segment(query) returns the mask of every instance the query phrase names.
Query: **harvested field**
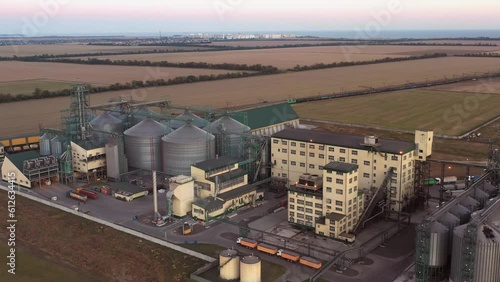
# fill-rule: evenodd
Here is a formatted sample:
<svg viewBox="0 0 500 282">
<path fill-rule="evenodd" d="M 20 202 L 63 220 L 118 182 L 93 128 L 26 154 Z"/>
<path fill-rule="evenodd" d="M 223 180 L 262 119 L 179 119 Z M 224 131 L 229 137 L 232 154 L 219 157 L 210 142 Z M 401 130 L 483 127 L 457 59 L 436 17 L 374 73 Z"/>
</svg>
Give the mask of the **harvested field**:
<svg viewBox="0 0 500 282">
<path fill-rule="evenodd" d="M 482 79 L 474 81 L 469 81 L 460 83 L 445 85 L 435 86 L 427 89 L 434 90 L 445 91 L 462 92 L 477 93 L 500 94 L 500 78 L 496 78 Z"/>
<path fill-rule="evenodd" d="M 42 90 L 61 90 L 70 88 L 71 83 L 62 81 L 58 81 L 41 79 L 35 79 L 31 80 L 23 80 L 8 82 L 0 82 L 0 92 L 5 94 L 9 93 L 14 95 L 17 94 L 32 94 L 36 87 Z"/>
<path fill-rule="evenodd" d="M 181 68 L 167 68 L 149 67 L 127 66 L 95 65 L 72 64 L 58 63 L 5 61 L 0 63 L 0 82 L 12 82 L 30 80 L 46 80 L 70 83 L 78 82 L 83 83 L 89 83 L 93 85 L 109 85 L 119 82 L 123 83 L 138 80 L 168 79 L 181 76 L 219 74 L 231 72 L 226 70 L 197 69 Z M 57 90 L 52 88 L 46 90 Z M 0 92 L 4 92 L 1 87 Z M 29 93 L 33 92 L 33 88 Z"/>
<path fill-rule="evenodd" d="M 301 97 L 314 96 L 349 90 L 366 89 L 367 86 L 376 87 L 393 84 L 400 84 L 409 81 L 421 81 L 439 79 L 445 76 L 451 77 L 455 74 L 460 75 L 464 72 L 484 72 L 498 69 L 497 59 L 449 57 L 432 59 L 338 68 L 254 77 L 160 87 L 148 88 L 100 93 L 91 96 L 91 104 L 97 104 L 106 103 L 112 98 L 123 96 L 133 96 L 149 101 L 169 98 L 175 105 L 184 106 L 222 108 L 227 106 L 234 107 L 258 103 L 282 101 Z M 48 127 L 60 125 L 59 110 L 68 108 L 69 102 L 68 96 L 37 101 L 27 101 L 4 104 L 0 104 L 0 118 L 3 122 L 0 134 L 9 136 L 17 134 L 36 132 L 40 123 Z M 30 120 L 26 119 L 26 111 L 35 107 L 38 111 L 29 113 Z"/>
<path fill-rule="evenodd" d="M 294 105 L 295 109 L 301 118 L 305 118 L 368 125 L 407 130 L 421 129 L 426 130 L 434 130 L 435 134 L 459 135 L 486 122 L 500 115 L 500 96 L 483 94 L 414 90 L 403 91 L 336 99 L 325 101 L 305 103 Z"/>
<path fill-rule="evenodd" d="M 113 56 L 100 56 L 101 59 L 120 60 L 138 60 L 182 62 L 230 63 L 251 65 L 255 64 L 272 65 L 282 69 L 292 68 L 297 65 L 311 65 L 317 63 L 329 63 L 347 61 L 365 61 L 390 57 L 405 57 L 413 55 L 418 55 L 438 53 L 461 54 L 466 53 L 477 52 L 476 49 L 481 50 L 500 50 L 500 48 L 462 47 L 408 46 L 328 46 L 326 47 L 314 47 L 284 48 L 253 50 L 224 51 L 158 54 L 117 55 Z"/>
<path fill-rule="evenodd" d="M 0 57 L 25 56 L 29 56 L 46 54 L 51 55 L 73 54 L 92 53 L 119 53 L 155 50 L 185 50 L 208 49 L 203 47 L 165 46 L 108 46 L 92 45 L 70 44 L 63 44 L 43 45 L 24 45 L 0 46 Z"/>
</svg>

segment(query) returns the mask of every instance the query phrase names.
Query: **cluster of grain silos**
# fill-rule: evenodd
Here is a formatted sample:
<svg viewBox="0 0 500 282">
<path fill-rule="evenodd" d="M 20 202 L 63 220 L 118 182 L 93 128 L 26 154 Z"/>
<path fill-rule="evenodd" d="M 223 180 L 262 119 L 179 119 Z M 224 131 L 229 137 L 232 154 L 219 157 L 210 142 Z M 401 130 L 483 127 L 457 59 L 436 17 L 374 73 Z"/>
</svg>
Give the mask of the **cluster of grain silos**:
<svg viewBox="0 0 500 282">
<path fill-rule="evenodd" d="M 56 135 L 56 136 L 46 133 L 40 137 L 39 141 L 40 155 L 43 156 L 47 156 L 52 155 L 56 157 L 57 158 L 59 158 L 65 150 L 67 144 L 66 139 L 62 136 Z"/>
<path fill-rule="evenodd" d="M 261 261 L 259 257 L 251 255 L 245 256 L 240 259 L 236 250 L 229 249 L 221 252 L 219 258 L 219 270 L 221 279 L 226 280 L 236 280 L 239 278 L 241 282 L 261 282 Z"/>
<path fill-rule="evenodd" d="M 170 175 L 190 175 L 190 166 L 193 164 L 210 159 L 215 157 L 215 137 L 211 134 L 199 128 L 188 121 L 182 126 L 162 138 L 163 160 L 163 172 Z"/>
<path fill-rule="evenodd" d="M 234 159 L 239 160 L 245 158 L 244 148 L 242 140 L 242 134 L 250 131 L 250 127 L 243 124 L 228 116 L 224 116 L 211 123 L 208 129 L 216 138 L 216 145 L 217 143 L 216 154 L 221 155 L 229 156 Z"/>
</svg>

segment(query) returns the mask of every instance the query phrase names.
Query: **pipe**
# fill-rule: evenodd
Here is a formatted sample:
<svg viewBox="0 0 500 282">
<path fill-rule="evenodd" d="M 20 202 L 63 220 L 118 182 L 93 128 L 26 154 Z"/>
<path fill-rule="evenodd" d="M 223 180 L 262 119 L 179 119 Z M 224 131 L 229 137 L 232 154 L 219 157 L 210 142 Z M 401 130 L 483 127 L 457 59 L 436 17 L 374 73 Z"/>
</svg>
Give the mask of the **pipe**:
<svg viewBox="0 0 500 282">
<path fill-rule="evenodd" d="M 153 186 L 154 204 L 154 218 L 155 222 L 157 221 L 158 217 L 158 210 L 157 193 L 157 186 L 156 171 L 152 171 L 153 181 Z"/>
</svg>

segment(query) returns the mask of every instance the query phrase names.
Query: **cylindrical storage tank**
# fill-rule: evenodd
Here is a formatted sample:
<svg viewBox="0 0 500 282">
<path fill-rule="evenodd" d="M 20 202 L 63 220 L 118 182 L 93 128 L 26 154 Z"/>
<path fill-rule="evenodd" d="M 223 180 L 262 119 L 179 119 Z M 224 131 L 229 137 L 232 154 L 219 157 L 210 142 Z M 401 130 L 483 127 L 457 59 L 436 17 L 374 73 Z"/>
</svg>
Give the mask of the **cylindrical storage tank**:
<svg viewBox="0 0 500 282">
<path fill-rule="evenodd" d="M 55 137 L 51 135 L 46 133 L 45 134 L 41 136 L 39 140 L 40 154 L 42 156 L 46 156 L 51 155 L 51 146 L 50 141 Z"/>
<path fill-rule="evenodd" d="M 240 260 L 236 250 L 229 249 L 227 250 L 223 250 L 220 254 L 219 259 L 220 277 L 225 280 L 233 280 L 239 278 L 240 270 Z"/>
<path fill-rule="evenodd" d="M 128 161 L 128 166 L 132 168 L 148 170 L 154 170 L 161 171 L 162 167 L 161 140 L 162 136 L 172 131 L 165 125 L 149 118 L 134 126 L 124 132 L 125 151 Z"/>
<path fill-rule="evenodd" d="M 109 112 L 105 112 L 94 119 L 90 122 L 91 127 L 96 130 L 105 132 L 116 133 L 123 133 L 124 129 L 124 125 L 121 119 L 113 115 Z M 91 135 L 93 136 L 94 144 L 99 147 L 104 147 L 111 135 L 104 133 L 99 132 L 95 132 Z"/>
<path fill-rule="evenodd" d="M 445 226 L 437 222 L 433 222 L 431 228 L 430 241 L 429 252 L 430 250 L 429 259 L 429 267 L 441 267 L 447 265 L 448 245 L 448 230 Z"/>
<path fill-rule="evenodd" d="M 203 128 L 209 124 L 209 122 L 202 118 L 196 115 L 187 109 L 186 108 L 185 112 L 179 115 L 175 118 L 170 121 L 170 127 L 175 130 L 181 127 L 189 121 L 192 122 L 190 123 L 196 126 L 196 127 Z"/>
<path fill-rule="evenodd" d="M 215 137 L 211 134 L 193 125 L 188 122 L 184 125 L 166 136 L 162 138 L 163 154 L 163 172 L 169 175 L 191 175 L 190 165 L 213 158 L 215 149 Z"/>
<path fill-rule="evenodd" d="M 261 280 L 261 261 L 259 257 L 251 255 L 242 258 L 240 262 L 240 281 L 243 282 L 260 282 Z"/>
<path fill-rule="evenodd" d="M 451 263 L 450 276 L 450 281 L 459 281 L 460 273 L 463 266 L 463 257 L 462 259 L 463 251 L 463 242 L 465 229 L 467 225 L 462 225 L 455 228 L 453 232 L 453 238 Z"/>
<path fill-rule="evenodd" d="M 61 136 L 57 136 L 53 138 L 52 138 L 50 142 L 51 155 L 52 155 L 57 158 L 58 158 L 62 155 L 64 147 L 65 138 Z"/>
<path fill-rule="evenodd" d="M 483 281 L 500 281 L 500 269 L 499 265 L 500 261 L 500 232 L 498 232 L 499 222 L 495 222 L 498 224 L 494 227 L 487 224 L 479 225 L 478 228 L 477 241 L 475 259 L 474 281 L 480 282 Z"/>
<path fill-rule="evenodd" d="M 237 160 L 245 158 L 242 149 L 242 141 L 241 134 L 250 131 L 250 127 L 243 124 L 228 116 L 224 116 L 210 124 L 208 128 L 210 132 L 216 136 L 217 143 L 216 146 L 218 148 L 217 153 L 221 155 L 225 155 Z M 230 143 L 225 145 L 224 142 Z"/>
<path fill-rule="evenodd" d="M 135 125 L 144 120 L 147 118 L 151 118 L 155 113 L 149 109 L 145 107 L 142 107 L 132 112 L 130 121 L 132 125 Z"/>
</svg>

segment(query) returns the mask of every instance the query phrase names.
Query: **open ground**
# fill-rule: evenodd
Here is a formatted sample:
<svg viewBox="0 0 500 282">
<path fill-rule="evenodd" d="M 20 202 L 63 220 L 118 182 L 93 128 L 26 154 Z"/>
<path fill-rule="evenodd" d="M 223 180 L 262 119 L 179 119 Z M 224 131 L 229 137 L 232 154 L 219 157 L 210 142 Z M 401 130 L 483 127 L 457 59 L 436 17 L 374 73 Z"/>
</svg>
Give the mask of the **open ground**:
<svg viewBox="0 0 500 282">
<path fill-rule="evenodd" d="M 442 85 L 431 87 L 428 89 L 443 91 L 464 92 L 479 93 L 496 94 L 500 94 L 500 78 L 490 78 L 486 79 L 482 79 L 474 81 L 468 81 L 454 84 Z"/>
<path fill-rule="evenodd" d="M 68 64 L 62 63 L 32 62 L 6 61 L 0 63 L 0 84 L 0 93 L 20 93 L 24 88 L 28 91 L 21 94 L 31 94 L 36 87 L 46 90 L 57 90 L 61 87 L 61 83 L 88 83 L 92 85 L 108 85 L 116 83 L 121 83 L 130 82 L 134 80 L 141 80 L 172 79 L 179 76 L 220 74 L 233 72 L 234 71 L 222 70 L 202 69 L 159 67 L 121 66 Z M 28 85 L 22 82 L 30 79 L 31 89 L 27 89 Z M 58 84 L 46 82 L 55 81 L 61 82 Z"/>
<path fill-rule="evenodd" d="M 93 45 L 71 44 L 42 44 L 38 45 L 24 45 L 0 46 L 0 57 L 25 56 L 30 56 L 46 54 L 51 55 L 77 54 L 90 53 L 120 53 L 144 51 L 163 50 L 185 50 L 208 49 L 205 47 L 175 46 L 113 46 Z"/>
<path fill-rule="evenodd" d="M 92 104 L 100 104 L 121 96 L 133 97 L 141 101 L 150 101 L 168 98 L 176 105 L 182 106 L 222 108 L 227 106 L 234 107 L 266 102 L 280 102 L 290 99 L 302 97 L 322 95 L 335 92 L 364 89 L 368 87 L 381 87 L 393 84 L 401 84 L 411 81 L 421 81 L 437 79 L 441 79 L 445 76 L 451 77 L 464 73 L 485 72 L 498 70 L 499 66 L 496 59 L 478 58 L 447 57 L 443 58 L 347 67 L 272 75 L 255 77 L 159 87 L 107 92 L 92 95 L 90 99 Z M 38 132 L 37 122 L 47 127 L 57 127 L 60 123 L 60 110 L 69 108 L 69 97 L 58 97 L 43 101 L 44 106 L 40 107 L 40 101 L 26 101 L 4 104 L 0 104 L 0 118 L 3 122 L 0 134 L 9 136 L 27 133 Z M 26 112 L 36 108 L 37 112 L 30 112 L 28 120 Z"/>
<path fill-rule="evenodd" d="M 447 47 L 425 46 L 324 46 L 318 47 L 281 48 L 269 49 L 201 52 L 179 53 L 145 54 L 122 55 L 106 56 L 100 56 L 101 59 L 120 60 L 145 60 L 154 61 L 187 62 L 228 63 L 254 65 L 252 64 L 272 65 L 282 69 L 292 68 L 297 65 L 310 65 L 318 63 L 325 63 L 359 61 L 366 61 L 385 58 L 386 57 L 404 57 L 415 55 L 441 53 L 458 54 L 480 52 L 477 50 L 500 50 L 500 47 Z"/>
<path fill-rule="evenodd" d="M 500 96 L 495 95 L 422 90 L 421 89 L 376 94 L 365 96 L 348 97 L 330 100 L 297 104 L 293 106 L 301 118 L 303 118 L 359 124 L 406 130 L 433 130 L 435 134 L 460 135 L 500 115 Z"/>
<path fill-rule="evenodd" d="M 68 89 L 70 88 L 71 82 L 65 81 L 61 81 L 41 79 L 31 79 L 29 80 L 22 80 L 6 82 L 0 82 L 0 93 L 23 94 L 32 94 L 35 89 L 38 88 L 41 90 L 51 90 L 55 91 L 59 90 Z"/>
</svg>

